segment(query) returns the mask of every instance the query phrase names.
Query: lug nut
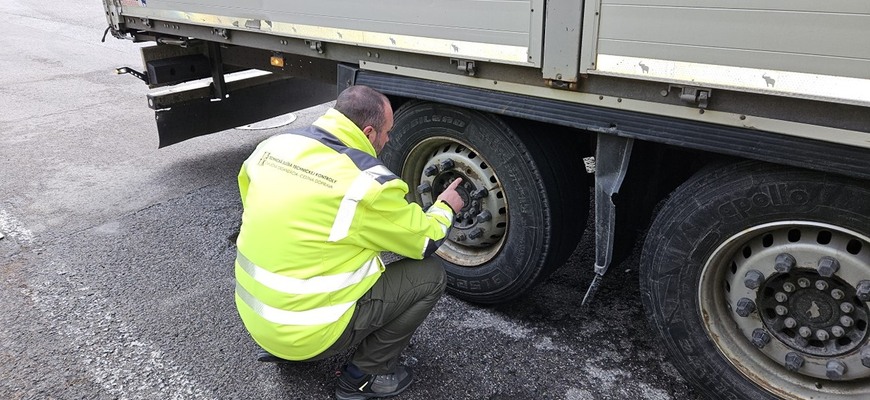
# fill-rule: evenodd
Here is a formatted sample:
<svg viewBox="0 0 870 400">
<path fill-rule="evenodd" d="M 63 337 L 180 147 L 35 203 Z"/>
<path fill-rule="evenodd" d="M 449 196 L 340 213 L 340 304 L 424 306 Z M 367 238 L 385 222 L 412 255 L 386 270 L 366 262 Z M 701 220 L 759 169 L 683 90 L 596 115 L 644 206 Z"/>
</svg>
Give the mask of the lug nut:
<svg viewBox="0 0 870 400">
<path fill-rule="evenodd" d="M 477 215 L 476 219 L 478 223 L 486 222 L 491 220 L 492 218 L 492 214 L 487 210 L 483 210 L 482 212 Z"/>
<path fill-rule="evenodd" d="M 822 280 L 818 280 L 815 282 L 815 286 L 818 290 L 823 291 L 827 289 L 828 287 L 828 283 Z"/>
<path fill-rule="evenodd" d="M 457 235 L 455 240 L 461 242 L 466 240 L 467 238 L 468 237 L 464 234 L 461 234 Z"/>
<path fill-rule="evenodd" d="M 477 239 L 483 236 L 483 229 L 479 228 L 476 228 L 469 233 L 469 238 L 473 239 Z"/>
<path fill-rule="evenodd" d="M 854 324 L 854 320 L 850 317 L 845 315 L 840 317 L 839 321 L 842 326 L 846 327 L 850 327 Z"/>
<path fill-rule="evenodd" d="M 789 352 L 785 358 L 785 365 L 788 370 L 794 372 L 798 371 L 804 364 L 804 360 L 802 356 L 795 352 Z"/>
<path fill-rule="evenodd" d="M 845 296 L 844 292 L 842 290 L 838 289 L 834 289 L 831 293 L 832 298 L 833 298 L 836 300 L 840 300 L 844 298 Z"/>
<path fill-rule="evenodd" d="M 428 177 L 431 177 L 437 175 L 439 171 L 437 166 L 433 165 L 430 165 L 424 169 L 424 175 Z"/>
<path fill-rule="evenodd" d="M 827 331 L 823 330 L 817 330 L 815 335 L 818 340 L 822 341 L 826 341 L 829 337 L 829 335 Z"/>
<path fill-rule="evenodd" d="M 769 334 L 765 330 L 761 328 L 757 328 L 753 331 L 751 343 L 761 350 L 765 346 L 770 342 L 771 338 Z"/>
<path fill-rule="evenodd" d="M 441 170 L 442 171 L 446 171 L 454 168 L 455 164 L 453 160 L 451 159 L 446 159 L 441 161 L 439 165 Z"/>
<path fill-rule="evenodd" d="M 826 375 L 829 379 L 836 380 L 841 379 L 844 375 L 846 370 L 846 366 L 843 362 L 836 360 L 832 360 L 827 362 L 826 369 Z"/>
<path fill-rule="evenodd" d="M 748 317 L 754 310 L 755 312 L 756 307 L 755 303 L 751 300 L 747 298 L 742 298 L 738 300 L 736 310 L 737 314 L 743 317 Z"/>
<path fill-rule="evenodd" d="M 775 262 L 775 271 L 782 273 L 786 273 L 790 271 L 795 265 L 796 261 L 794 257 L 787 253 L 782 253 L 777 256 Z"/>
<path fill-rule="evenodd" d="M 810 286 L 810 282 L 809 279 L 804 278 L 800 278 L 799 280 L 798 278 L 798 286 L 800 286 L 802 288 L 806 288 Z"/>
<path fill-rule="evenodd" d="M 858 283 L 856 288 L 856 292 L 857 296 L 860 301 L 866 302 L 870 301 L 870 280 L 863 280 Z"/>
<path fill-rule="evenodd" d="M 481 199 L 487 196 L 488 196 L 488 191 L 485 187 L 480 189 L 474 190 L 471 194 L 472 199 Z"/>
<path fill-rule="evenodd" d="M 870 368 L 870 345 L 864 347 L 861 351 L 861 359 L 862 363 L 865 367 Z"/>
<path fill-rule="evenodd" d="M 418 186 L 417 189 L 417 193 L 422 194 L 427 192 L 431 192 L 432 188 L 431 184 L 427 182 L 424 182 Z"/>
<path fill-rule="evenodd" d="M 788 310 L 786 307 L 781 305 L 777 305 L 775 308 L 775 310 L 776 314 L 780 316 L 784 316 L 788 314 Z"/>
<path fill-rule="evenodd" d="M 788 328 L 794 328 L 797 324 L 796 320 L 794 318 L 790 317 L 789 317 L 784 320 L 784 325 Z"/>
<path fill-rule="evenodd" d="M 831 329 L 832 335 L 838 338 L 843 336 L 845 333 L 844 329 L 842 327 L 838 326 L 833 326 Z"/>
<path fill-rule="evenodd" d="M 854 307 L 851 303 L 845 302 L 840 304 L 840 308 L 842 312 L 847 313 L 851 313 L 853 310 L 854 312 Z"/>
<path fill-rule="evenodd" d="M 790 282 L 787 282 L 783 284 L 783 290 L 788 293 L 794 292 L 796 288 L 795 288 L 794 284 Z"/>
<path fill-rule="evenodd" d="M 757 289 L 764 280 L 764 274 L 757 270 L 751 270 L 746 272 L 745 276 L 744 281 L 745 286 L 750 289 Z"/>
<path fill-rule="evenodd" d="M 818 272 L 821 276 L 826 277 L 830 277 L 834 275 L 839 269 L 840 265 L 838 261 L 830 257 L 825 256 L 821 258 L 818 263 Z"/>
<path fill-rule="evenodd" d="M 785 293 L 781 292 L 777 292 L 775 295 L 775 299 L 779 302 L 785 302 L 788 300 L 788 296 Z"/>
<path fill-rule="evenodd" d="M 799 332 L 798 332 L 801 337 L 806 338 L 810 337 L 812 335 L 812 331 L 809 327 L 803 326 L 799 328 Z"/>
</svg>

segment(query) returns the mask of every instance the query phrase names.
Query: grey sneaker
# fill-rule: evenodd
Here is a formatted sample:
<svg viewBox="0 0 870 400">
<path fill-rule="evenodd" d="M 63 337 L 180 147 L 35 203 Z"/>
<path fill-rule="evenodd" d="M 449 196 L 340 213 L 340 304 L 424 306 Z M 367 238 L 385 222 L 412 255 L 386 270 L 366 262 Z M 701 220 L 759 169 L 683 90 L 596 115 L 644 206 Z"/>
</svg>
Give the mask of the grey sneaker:
<svg viewBox="0 0 870 400">
<path fill-rule="evenodd" d="M 336 400 L 363 400 L 371 398 L 380 398 L 394 396 L 399 394 L 407 388 L 413 381 L 413 375 L 411 369 L 405 366 L 398 366 L 392 373 L 380 375 L 373 375 L 367 374 L 358 379 L 353 378 L 344 370 L 337 380 L 336 395 Z"/>
</svg>

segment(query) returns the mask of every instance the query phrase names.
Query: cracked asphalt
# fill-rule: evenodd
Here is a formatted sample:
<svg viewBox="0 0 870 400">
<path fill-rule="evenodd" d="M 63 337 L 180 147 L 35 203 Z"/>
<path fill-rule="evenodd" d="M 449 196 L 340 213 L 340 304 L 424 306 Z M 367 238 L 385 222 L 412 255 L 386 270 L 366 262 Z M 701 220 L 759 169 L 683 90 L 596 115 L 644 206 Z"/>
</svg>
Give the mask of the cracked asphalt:
<svg viewBox="0 0 870 400">
<path fill-rule="evenodd" d="M 344 361 L 344 354 L 320 362 L 279 365 L 257 363 L 253 357 L 255 349 L 236 315 L 232 297 L 234 244 L 241 211 L 236 184 L 237 169 L 258 142 L 282 129 L 230 130 L 158 150 L 155 123 L 145 100 L 146 86 L 132 77 L 110 74 L 118 65 L 142 69 L 136 44 L 110 38 L 100 43 L 106 24 L 99 1 L 50 3 L 27 0 L 8 0 L 0 4 L 0 87 L 0 314 L 0 399 L 331 399 L 336 370 Z M 581 312 L 580 302 L 593 274 L 592 236 L 588 231 L 569 262 L 521 300 L 495 307 L 479 307 L 445 295 L 417 333 L 401 361 L 415 368 L 417 382 L 399 399 L 694 399 L 699 398 L 668 361 L 649 329 L 639 301 L 635 256 L 612 268 L 590 309 Z M 324 108 L 299 111 L 293 126 L 309 124 Z"/>
</svg>

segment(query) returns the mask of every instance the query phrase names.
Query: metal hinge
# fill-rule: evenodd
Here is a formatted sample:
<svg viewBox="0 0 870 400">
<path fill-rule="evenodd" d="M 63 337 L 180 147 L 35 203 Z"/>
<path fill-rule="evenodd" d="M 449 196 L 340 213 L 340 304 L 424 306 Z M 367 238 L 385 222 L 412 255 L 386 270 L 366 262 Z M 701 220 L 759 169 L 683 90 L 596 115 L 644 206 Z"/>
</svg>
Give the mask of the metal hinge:
<svg viewBox="0 0 870 400">
<path fill-rule="evenodd" d="M 229 40 L 229 32 L 227 29 L 223 28 L 213 28 L 212 30 L 212 34 L 220 37 L 224 39 L 225 40 Z"/>
<path fill-rule="evenodd" d="M 550 87 L 556 89 L 576 91 L 578 86 L 577 87 L 577 82 L 570 82 L 559 80 L 548 79 L 544 82 Z"/>
<path fill-rule="evenodd" d="M 323 49 L 322 41 L 306 40 L 304 42 L 311 50 L 315 51 L 320 54 L 323 54 L 324 50 Z"/>
<path fill-rule="evenodd" d="M 669 85 L 669 91 L 674 88 L 681 88 L 680 99 L 685 102 L 690 103 L 697 104 L 700 109 L 706 109 L 708 106 L 708 101 L 711 96 L 712 90 L 713 89 L 688 86 L 683 86 Z"/>
<path fill-rule="evenodd" d="M 475 61 L 459 59 L 450 59 L 450 64 L 456 64 L 459 71 L 463 72 L 469 76 L 474 76 L 476 71 Z"/>
</svg>

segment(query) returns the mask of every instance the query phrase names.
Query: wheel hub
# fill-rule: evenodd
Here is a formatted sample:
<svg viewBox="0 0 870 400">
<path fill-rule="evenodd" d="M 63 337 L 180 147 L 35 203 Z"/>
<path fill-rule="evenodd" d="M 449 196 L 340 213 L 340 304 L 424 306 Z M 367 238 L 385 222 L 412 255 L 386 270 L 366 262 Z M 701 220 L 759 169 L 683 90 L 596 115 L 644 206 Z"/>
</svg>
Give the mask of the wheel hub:
<svg viewBox="0 0 870 400">
<path fill-rule="evenodd" d="M 726 240 L 710 257 L 702 273 L 699 301 L 707 332 L 718 348 L 734 366 L 760 385 L 778 388 L 830 385 L 838 381 L 853 383 L 870 377 L 870 311 L 867 306 L 870 292 L 870 238 L 843 228 L 821 223 L 802 221 L 785 221 L 761 225 L 745 230 Z M 713 318 L 723 311 L 732 318 Z"/>
<path fill-rule="evenodd" d="M 449 232 L 448 241 L 438 252 L 442 257 L 457 265 L 476 266 L 488 261 L 498 253 L 505 237 L 508 224 L 507 202 L 500 182 L 494 171 L 479 154 L 467 145 L 454 139 L 436 137 L 425 140 L 412 150 L 407 159 L 417 161 L 405 163 L 412 171 L 416 171 L 410 180 L 416 187 L 417 200 L 426 208 L 430 207 L 441 193 L 457 178 L 462 178 L 462 182 L 456 189 L 464 203 L 464 207 L 455 214 L 453 229 Z"/>
<path fill-rule="evenodd" d="M 820 356 L 836 356 L 845 354 L 856 349 L 866 339 L 867 331 L 858 328 L 868 326 L 868 311 L 865 303 L 855 304 L 849 299 L 855 299 L 856 289 L 836 276 L 824 277 L 811 270 L 802 270 L 789 273 L 779 273 L 769 278 L 759 290 L 759 307 L 764 325 L 774 336 L 793 349 Z"/>
</svg>

